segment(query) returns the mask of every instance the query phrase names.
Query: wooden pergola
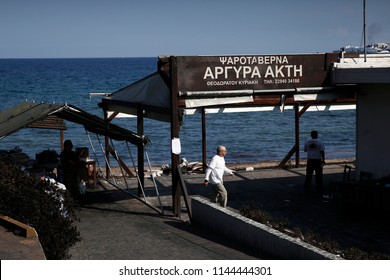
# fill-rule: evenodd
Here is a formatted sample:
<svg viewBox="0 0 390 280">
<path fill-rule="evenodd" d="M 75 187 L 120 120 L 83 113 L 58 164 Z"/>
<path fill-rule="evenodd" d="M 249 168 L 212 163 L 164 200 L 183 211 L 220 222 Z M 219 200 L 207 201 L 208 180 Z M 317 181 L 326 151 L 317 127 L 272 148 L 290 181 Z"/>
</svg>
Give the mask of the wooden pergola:
<svg viewBox="0 0 390 280">
<path fill-rule="evenodd" d="M 332 53 L 323 53 L 319 54 L 267 55 L 213 56 L 180 56 L 158 57 L 157 72 L 102 99 L 100 104 L 109 120 L 108 111 L 115 111 L 111 118 L 120 112 L 133 114 L 137 116 L 137 135 L 144 135 L 143 125 L 144 117 L 153 118 L 171 122 L 171 140 L 180 139 L 179 127 L 184 110 L 195 109 L 202 114 L 202 158 L 204 171 L 206 167 L 206 109 L 211 108 L 237 107 L 244 108 L 271 106 L 278 106 L 282 109 L 286 106 L 293 106 L 295 113 L 295 144 L 278 166 L 283 167 L 293 154 L 297 155 L 295 165 L 299 166 L 299 118 L 312 105 L 327 105 L 356 104 L 356 85 L 340 85 L 332 83 L 332 65 L 342 57 L 354 57 L 358 54 Z M 177 186 L 178 176 L 176 167 L 179 163 L 179 154 L 172 150 L 171 156 L 172 178 L 172 202 L 175 216 L 180 213 L 180 190 Z M 144 181 L 144 154 L 143 145 L 138 145 L 138 170 L 142 185 Z"/>
</svg>

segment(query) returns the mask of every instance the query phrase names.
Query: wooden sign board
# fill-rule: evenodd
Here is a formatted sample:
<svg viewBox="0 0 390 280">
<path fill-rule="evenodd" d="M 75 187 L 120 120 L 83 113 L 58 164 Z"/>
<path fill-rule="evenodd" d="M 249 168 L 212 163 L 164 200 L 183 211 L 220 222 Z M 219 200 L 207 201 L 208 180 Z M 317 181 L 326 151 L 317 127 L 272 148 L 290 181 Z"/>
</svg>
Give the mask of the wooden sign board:
<svg viewBox="0 0 390 280">
<path fill-rule="evenodd" d="M 262 91 L 281 89 L 290 89 L 306 87 L 318 87 L 330 85 L 329 74 L 332 63 L 337 61 L 339 53 L 323 53 L 325 54 L 275 55 L 254 55 L 232 56 L 178 56 L 176 62 L 177 68 L 178 92 L 201 91 L 253 90 Z"/>
</svg>

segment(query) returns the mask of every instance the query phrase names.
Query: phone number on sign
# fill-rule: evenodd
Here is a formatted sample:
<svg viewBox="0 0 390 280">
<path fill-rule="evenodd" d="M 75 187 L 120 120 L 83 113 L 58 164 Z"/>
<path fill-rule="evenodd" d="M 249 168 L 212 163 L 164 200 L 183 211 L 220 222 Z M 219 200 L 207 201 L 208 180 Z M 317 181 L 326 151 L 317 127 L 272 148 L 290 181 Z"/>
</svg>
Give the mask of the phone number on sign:
<svg viewBox="0 0 390 280">
<path fill-rule="evenodd" d="M 271 268 L 272 267 L 214 267 L 213 270 L 213 275 L 255 275 L 270 276 L 272 275 Z"/>
<path fill-rule="evenodd" d="M 296 83 L 300 83 L 300 79 L 296 78 L 290 79 L 290 78 L 288 79 L 274 79 L 275 84 L 281 84 Z"/>
</svg>

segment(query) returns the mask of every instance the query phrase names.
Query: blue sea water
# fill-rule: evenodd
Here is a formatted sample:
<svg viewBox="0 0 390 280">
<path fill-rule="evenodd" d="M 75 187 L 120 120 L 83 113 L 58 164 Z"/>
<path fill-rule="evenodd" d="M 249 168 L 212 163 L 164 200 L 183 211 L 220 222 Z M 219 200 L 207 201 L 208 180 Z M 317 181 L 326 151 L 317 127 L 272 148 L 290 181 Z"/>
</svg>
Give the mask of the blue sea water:
<svg viewBox="0 0 390 280">
<path fill-rule="evenodd" d="M 88 58 L 84 59 L 0 59 L 0 111 L 14 106 L 26 100 L 40 102 L 68 103 L 79 107 L 88 112 L 102 117 L 102 111 L 97 105 L 100 101 L 100 97 L 89 98 L 89 92 L 113 92 L 156 71 L 157 67 L 157 58 Z M 226 159 L 227 163 L 254 162 L 283 159 L 295 143 L 294 110 L 285 110 L 282 114 L 279 110 L 246 113 L 206 114 L 207 136 L 207 154 L 209 159 L 215 152 L 216 146 L 221 144 L 227 146 L 228 152 Z M 325 142 L 327 158 L 355 158 L 355 110 L 338 111 L 306 112 L 300 119 L 301 158 L 305 157 L 302 147 L 304 142 L 309 138 L 311 130 L 318 129 L 320 138 Z M 18 146 L 33 159 L 41 150 L 50 149 L 60 152 L 59 131 L 51 130 L 26 128 L 0 140 L 0 150 L 9 150 Z M 151 144 L 148 148 L 148 155 L 152 165 L 170 164 L 170 128 L 168 123 L 145 119 L 145 134 L 151 139 Z M 186 115 L 180 133 L 182 156 L 191 162 L 201 160 L 202 155 L 201 130 L 201 115 Z M 65 134 L 65 139 L 72 139 L 75 147 L 90 147 L 86 132 L 81 125 L 66 122 L 68 128 Z M 136 132 L 136 118 L 116 119 L 115 123 Z M 131 164 L 131 159 L 127 146 L 117 141 L 115 147 L 124 160 Z M 98 137 L 90 135 L 95 148 L 100 159 L 101 150 Z M 130 150 L 135 159 L 136 149 L 133 145 Z"/>
</svg>

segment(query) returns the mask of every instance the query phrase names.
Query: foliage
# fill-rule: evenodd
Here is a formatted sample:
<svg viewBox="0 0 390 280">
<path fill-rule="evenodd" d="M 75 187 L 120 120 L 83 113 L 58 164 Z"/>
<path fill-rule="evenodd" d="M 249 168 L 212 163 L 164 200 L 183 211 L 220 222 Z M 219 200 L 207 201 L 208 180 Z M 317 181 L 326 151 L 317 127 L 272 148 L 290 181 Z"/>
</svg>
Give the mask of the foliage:
<svg viewBox="0 0 390 280">
<path fill-rule="evenodd" d="M 287 220 L 273 218 L 270 214 L 262 210 L 258 207 L 254 205 L 246 205 L 240 209 L 240 213 L 244 216 L 255 221 L 266 225 L 279 231 L 301 240 L 326 251 L 334 254 L 339 255 L 345 259 L 356 260 L 381 259 L 390 259 L 390 256 L 377 252 L 367 252 L 357 248 L 346 248 L 342 249 L 337 242 L 336 242 L 329 236 L 322 236 L 316 233 L 310 232 L 303 233 L 299 228 L 289 229 L 289 224 Z"/>
<path fill-rule="evenodd" d="M 10 158 L 4 155 L 0 155 L 0 213 L 11 217 L 34 228 L 37 232 L 47 259 L 70 259 L 69 250 L 71 246 L 80 241 L 80 233 L 73 224 L 77 219 L 75 212 L 75 203 L 68 193 L 58 188 L 52 183 L 46 180 L 33 177 L 29 175 L 14 164 Z"/>
</svg>

